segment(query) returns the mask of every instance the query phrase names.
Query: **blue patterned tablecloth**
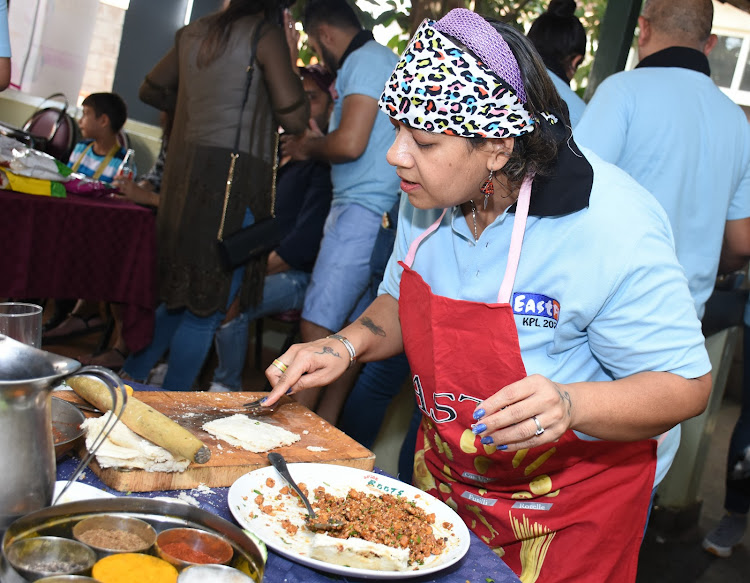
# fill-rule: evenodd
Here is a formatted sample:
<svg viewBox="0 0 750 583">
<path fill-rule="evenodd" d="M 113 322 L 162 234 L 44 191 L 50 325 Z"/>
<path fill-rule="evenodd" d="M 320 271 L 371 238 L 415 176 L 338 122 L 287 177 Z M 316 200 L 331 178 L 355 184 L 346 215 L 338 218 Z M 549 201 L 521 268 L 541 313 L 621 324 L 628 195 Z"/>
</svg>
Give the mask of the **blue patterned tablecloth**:
<svg viewBox="0 0 750 583">
<path fill-rule="evenodd" d="M 463 559 L 453 566 L 430 576 L 408 579 L 416 583 L 521 583 L 508 566 L 477 537 L 472 532 L 470 549 Z M 87 469 L 78 481 L 93 486 L 117 496 L 139 496 L 151 498 L 161 496 L 175 498 L 188 496 L 198 503 L 200 507 L 233 523 L 237 524 L 229 509 L 227 496 L 229 488 L 211 488 L 209 492 L 202 489 L 162 491 L 127 494 L 112 489 L 102 483 L 92 470 Z M 270 549 L 264 576 L 264 583 L 328 583 L 332 581 L 366 581 L 362 579 L 347 578 L 318 571 L 289 560 Z M 68 480 L 73 473 L 79 461 L 77 457 L 69 457 L 58 463 L 57 474 L 58 480 Z M 132 382 L 135 389 L 147 389 Z"/>
</svg>

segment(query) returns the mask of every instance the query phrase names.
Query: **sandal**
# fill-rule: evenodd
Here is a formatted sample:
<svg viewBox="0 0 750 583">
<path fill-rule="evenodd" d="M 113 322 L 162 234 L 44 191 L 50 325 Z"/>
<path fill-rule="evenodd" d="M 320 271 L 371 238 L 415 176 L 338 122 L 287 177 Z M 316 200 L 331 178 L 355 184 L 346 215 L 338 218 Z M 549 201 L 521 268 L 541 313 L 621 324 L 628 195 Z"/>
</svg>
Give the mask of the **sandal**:
<svg viewBox="0 0 750 583">
<path fill-rule="evenodd" d="M 116 347 L 114 347 L 104 351 L 85 356 L 78 359 L 83 365 L 95 365 L 105 367 L 115 372 L 123 366 L 128 355 Z"/>
<path fill-rule="evenodd" d="M 97 332 L 103 331 L 105 327 L 105 323 L 97 313 L 89 316 L 82 316 L 71 312 L 66 319 L 57 326 L 44 332 L 42 338 L 43 342 L 53 342 L 72 338 Z"/>
</svg>

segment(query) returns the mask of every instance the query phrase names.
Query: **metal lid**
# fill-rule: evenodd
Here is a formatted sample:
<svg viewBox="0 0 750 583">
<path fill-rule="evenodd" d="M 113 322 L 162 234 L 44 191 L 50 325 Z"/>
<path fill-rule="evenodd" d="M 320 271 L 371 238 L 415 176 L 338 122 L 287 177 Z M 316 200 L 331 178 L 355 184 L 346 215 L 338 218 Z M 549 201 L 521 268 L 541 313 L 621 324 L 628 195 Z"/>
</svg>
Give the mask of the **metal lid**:
<svg viewBox="0 0 750 583">
<path fill-rule="evenodd" d="M 72 373 L 82 366 L 78 361 L 29 346 L 4 335 L 0 334 L 0 386 L 8 384 L 37 382 L 48 385 L 55 379 Z"/>
</svg>

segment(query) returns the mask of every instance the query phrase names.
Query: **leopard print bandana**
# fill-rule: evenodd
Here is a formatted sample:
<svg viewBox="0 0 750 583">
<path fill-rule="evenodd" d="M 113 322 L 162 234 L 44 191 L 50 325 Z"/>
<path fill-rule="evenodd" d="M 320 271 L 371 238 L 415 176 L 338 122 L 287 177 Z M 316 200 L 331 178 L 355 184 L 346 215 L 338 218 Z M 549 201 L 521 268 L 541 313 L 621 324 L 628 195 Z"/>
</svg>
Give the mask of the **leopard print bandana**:
<svg viewBox="0 0 750 583">
<path fill-rule="evenodd" d="M 468 52 L 457 47 L 455 43 L 439 30 L 441 22 L 424 20 L 407 47 L 389 80 L 379 100 L 379 108 L 391 117 L 415 129 L 464 137 L 502 138 L 521 136 L 534 130 L 535 122 L 510 84 L 518 85 L 520 78 L 517 64 L 508 46 L 496 30 L 480 16 L 468 10 L 461 10 L 461 18 L 467 13 L 484 24 L 471 23 L 481 34 L 492 35 L 491 42 L 498 45 L 498 38 L 506 50 L 503 69 L 515 69 L 517 77 L 508 82 L 486 64 Z M 544 116 L 553 123 L 558 120 L 553 116 Z M 493 51 L 493 56 L 487 58 L 497 58 L 497 51 Z"/>
</svg>

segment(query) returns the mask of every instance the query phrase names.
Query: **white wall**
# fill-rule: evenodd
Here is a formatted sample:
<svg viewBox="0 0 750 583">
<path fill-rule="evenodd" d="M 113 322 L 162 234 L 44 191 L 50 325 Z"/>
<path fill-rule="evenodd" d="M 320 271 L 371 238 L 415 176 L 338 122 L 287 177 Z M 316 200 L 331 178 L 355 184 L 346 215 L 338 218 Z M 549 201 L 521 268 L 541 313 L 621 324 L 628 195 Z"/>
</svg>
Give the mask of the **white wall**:
<svg viewBox="0 0 750 583">
<path fill-rule="evenodd" d="M 46 96 L 60 91 L 73 99 L 78 95 L 83 78 L 99 2 L 95 0 L 24 0 L 10 3 L 9 23 L 12 57 L 12 83 L 22 91 L 31 95 Z"/>
</svg>

